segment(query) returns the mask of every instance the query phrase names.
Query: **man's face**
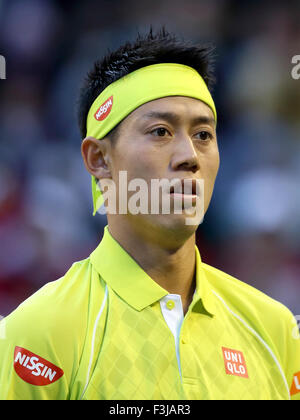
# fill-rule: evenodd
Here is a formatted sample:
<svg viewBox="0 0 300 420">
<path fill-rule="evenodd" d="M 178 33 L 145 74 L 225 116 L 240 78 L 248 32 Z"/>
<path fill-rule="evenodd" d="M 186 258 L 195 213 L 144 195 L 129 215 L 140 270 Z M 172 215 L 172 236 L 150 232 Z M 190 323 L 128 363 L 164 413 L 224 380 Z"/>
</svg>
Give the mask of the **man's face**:
<svg viewBox="0 0 300 420">
<path fill-rule="evenodd" d="M 162 98 L 144 104 L 131 113 L 121 124 L 118 140 L 109 150 L 112 178 L 119 191 L 119 171 L 127 171 L 128 184 L 133 179 L 144 179 L 149 187 L 149 195 L 151 190 L 151 180 L 156 179 L 204 180 L 204 214 L 210 202 L 219 165 L 219 156 L 213 112 L 208 106 L 199 100 L 187 97 L 175 96 Z M 195 231 L 198 226 L 188 227 L 185 223 L 186 215 L 184 211 L 180 214 L 140 214 L 136 215 L 128 214 L 128 218 L 134 218 L 134 224 L 144 223 L 146 227 L 173 229 L 181 228 Z M 128 194 L 128 198 L 132 197 L 133 192 Z"/>
</svg>

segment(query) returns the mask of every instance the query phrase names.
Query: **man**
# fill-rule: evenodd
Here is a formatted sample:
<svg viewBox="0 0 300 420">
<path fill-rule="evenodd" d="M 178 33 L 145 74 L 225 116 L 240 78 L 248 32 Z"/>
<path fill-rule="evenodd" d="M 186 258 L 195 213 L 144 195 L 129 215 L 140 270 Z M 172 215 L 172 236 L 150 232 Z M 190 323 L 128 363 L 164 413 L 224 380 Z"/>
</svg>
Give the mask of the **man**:
<svg viewBox="0 0 300 420">
<path fill-rule="evenodd" d="M 202 202 L 204 214 L 208 208 L 219 166 L 219 156 L 216 133 L 217 114 L 210 92 L 213 83 L 211 49 L 186 43 L 162 30 L 156 34 L 151 31 L 146 37 L 139 36 L 133 44 L 128 43 L 95 64 L 82 87 L 79 103 L 79 123 L 83 140 L 81 150 L 85 165 L 92 178 L 94 215 L 103 200 L 108 208 L 111 197 L 105 195 L 110 184 L 114 186 L 116 211 L 107 212 L 108 223 L 102 241 L 87 259 L 75 263 L 62 278 L 43 287 L 4 320 L 5 337 L 0 344 L 0 394 L 2 399 L 169 399 L 287 399 L 300 397 L 300 340 L 295 320 L 287 308 L 246 284 L 202 262 L 195 241 L 195 232 L 202 218 L 193 219 L 193 213 Z M 139 199 L 150 198 L 142 212 L 132 211 L 133 188 L 124 188 L 141 178 L 147 188 Z M 149 192 L 153 180 L 168 180 L 171 186 L 168 192 L 163 188 L 158 199 L 159 212 L 153 210 L 153 198 Z M 162 200 L 168 196 L 171 202 L 169 211 L 162 211 Z M 120 174 L 126 174 L 126 185 L 120 179 Z M 185 181 L 191 181 L 191 190 L 187 188 Z M 198 190 L 200 180 L 205 188 Z"/>
</svg>

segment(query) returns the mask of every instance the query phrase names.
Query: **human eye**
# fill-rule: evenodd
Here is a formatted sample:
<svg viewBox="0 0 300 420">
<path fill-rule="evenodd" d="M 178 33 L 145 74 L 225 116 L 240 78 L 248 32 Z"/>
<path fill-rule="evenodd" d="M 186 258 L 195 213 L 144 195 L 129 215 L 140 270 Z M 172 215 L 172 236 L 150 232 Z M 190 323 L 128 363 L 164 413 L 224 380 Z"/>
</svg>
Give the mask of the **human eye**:
<svg viewBox="0 0 300 420">
<path fill-rule="evenodd" d="M 204 141 L 208 141 L 212 139 L 213 137 L 212 133 L 206 130 L 202 130 L 195 135 L 198 136 L 198 139 Z"/>
<path fill-rule="evenodd" d="M 169 134 L 170 136 L 170 132 L 165 128 L 163 127 L 158 127 L 150 131 L 150 133 L 156 136 L 161 137 L 165 137 L 166 134 Z"/>
</svg>

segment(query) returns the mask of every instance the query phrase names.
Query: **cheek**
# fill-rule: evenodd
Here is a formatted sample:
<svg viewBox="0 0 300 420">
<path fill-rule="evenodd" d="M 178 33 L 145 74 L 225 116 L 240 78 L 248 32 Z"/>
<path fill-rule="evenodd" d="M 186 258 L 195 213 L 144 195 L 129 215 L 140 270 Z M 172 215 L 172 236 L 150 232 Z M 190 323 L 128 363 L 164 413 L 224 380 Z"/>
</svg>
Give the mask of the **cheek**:
<svg viewBox="0 0 300 420">
<path fill-rule="evenodd" d="M 216 150 L 208 156 L 207 155 L 203 164 L 203 171 L 202 173 L 205 180 L 205 183 L 211 194 L 219 168 L 220 163 L 220 159 L 218 151 Z"/>
<path fill-rule="evenodd" d="M 207 158 L 208 166 L 208 170 L 210 173 L 212 177 L 216 177 L 219 167 L 220 163 L 220 159 L 219 152 L 217 144 L 215 144 L 215 146 L 211 151 Z"/>
<path fill-rule="evenodd" d="M 142 178 L 146 180 L 153 178 L 159 178 L 164 167 L 165 159 L 162 154 L 150 147 L 146 147 L 142 140 L 139 142 L 133 142 L 136 144 L 126 145 L 128 146 L 125 153 L 118 152 L 113 155 L 113 177 L 118 175 L 119 171 L 127 171 L 129 181 L 134 178 Z"/>
<path fill-rule="evenodd" d="M 217 175 L 219 169 L 220 163 L 220 158 L 218 150 L 215 153 L 213 161 L 212 159 L 211 167 L 211 171 L 212 175 L 214 178 L 215 179 Z"/>
</svg>

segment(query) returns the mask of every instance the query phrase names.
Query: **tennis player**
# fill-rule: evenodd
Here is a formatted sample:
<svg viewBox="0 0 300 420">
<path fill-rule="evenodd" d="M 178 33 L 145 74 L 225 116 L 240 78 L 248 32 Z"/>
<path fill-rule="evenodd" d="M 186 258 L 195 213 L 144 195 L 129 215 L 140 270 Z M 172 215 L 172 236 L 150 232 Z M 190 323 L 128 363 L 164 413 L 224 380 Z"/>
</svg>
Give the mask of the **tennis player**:
<svg viewBox="0 0 300 420">
<path fill-rule="evenodd" d="M 94 214 L 109 206 L 108 190 L 115 191 L 115 211 L 106 212 L 108 223 L 99 246 L 83 261 L 75 262 L 63 277 L 44 286 L 1 322 L 4 336 L 0 341 L 0 399 L 57 400 L 143 400 L 256 399 L 277 400 L 300 399 L 300 341 L 296 320 L 287 308 L 258 290 L 203 262 L 195 242 L 195 233 L 203 218 L 192 215 L 200 205 L 205 215 L 210 202 L 219 166 L 219 156 L 216 132 L 217 112 L 210 92 L 214 82 L 212 48 L 181 41 L 163 29 L 137 38 L 132 44 L 128 42 L 96 63 L 84 82 L 79 99 L 79 124 L 83 140 L 81 150 L 86 169 L 91 174 L 94 206 Z M 156 210 L 150 191 L 154 180 L 175 181 L 168 192 L 162 187 Z M 141 211 L 135 211 L 138 205 L 133 186 L 139 183 L 143 188 L 139 201 L 150 198 Z M 162 201 L 167 195 L 170 199 L 170 211 L 162 211 Z"/>
</svg>

